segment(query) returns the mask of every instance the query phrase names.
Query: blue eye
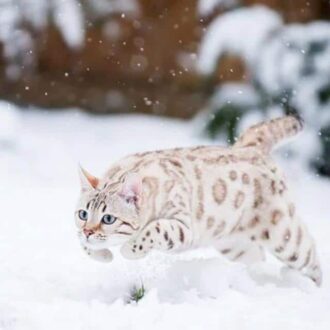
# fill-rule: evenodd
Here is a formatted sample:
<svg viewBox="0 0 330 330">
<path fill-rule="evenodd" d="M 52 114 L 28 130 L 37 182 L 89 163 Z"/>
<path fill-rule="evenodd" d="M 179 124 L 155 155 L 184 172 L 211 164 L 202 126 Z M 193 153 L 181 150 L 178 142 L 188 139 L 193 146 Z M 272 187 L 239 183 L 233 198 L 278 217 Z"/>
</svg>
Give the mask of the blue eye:
<svg viewBox="0 0 330 330">
<path fill-rule="evenodd" d="M 84 210 L 79 210 L 78 214 L 79 218 L 83 221 L 87 221 L 88 217 L 88 212 Z"/>
<path fill-rule="evenodd" d="M 117 219 L 116 217 L 112 215 L 107 214 L 103 216 L 101 222 L 107 225 L 113 224 Z"/>
</svg>

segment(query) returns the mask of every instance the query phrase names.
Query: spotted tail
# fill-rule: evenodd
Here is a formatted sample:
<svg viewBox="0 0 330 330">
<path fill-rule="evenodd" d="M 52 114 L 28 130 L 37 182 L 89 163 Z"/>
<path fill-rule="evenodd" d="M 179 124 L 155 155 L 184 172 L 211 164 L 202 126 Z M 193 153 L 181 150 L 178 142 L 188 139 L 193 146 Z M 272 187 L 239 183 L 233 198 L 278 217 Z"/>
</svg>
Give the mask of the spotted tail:
<svg viewBox="0 0 330 330">
<path fill-rule="evenodd" d="M 267 154 L 271 152 L 275 145 L 285 139 L 293 136 L 299 133 L 303 128 L 303 121 L 299 118 L 292 115 L 282 117 L 258 124 L 251 127 L 244 132 L 239 138 L 233 147 L 241 148 L 246 147 L 255 147 L 260 149 L 263 153 Z"/>
</svg>

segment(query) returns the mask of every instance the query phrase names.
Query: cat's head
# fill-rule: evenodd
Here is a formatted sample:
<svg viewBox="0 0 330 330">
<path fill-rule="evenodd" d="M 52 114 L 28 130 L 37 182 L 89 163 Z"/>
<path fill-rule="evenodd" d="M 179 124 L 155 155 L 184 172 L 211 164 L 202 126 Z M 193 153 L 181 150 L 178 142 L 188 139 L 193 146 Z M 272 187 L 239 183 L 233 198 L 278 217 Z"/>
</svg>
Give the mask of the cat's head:
<svg viewBox="0 0 330 330">
<path fill-rule="evenodd" d="M 113 182 L 109 179 L 105 182 L 91 175 L 85 169 L 79 168 L 81 187 L 81 191 L 78 203 L 75 212 L 75 220 L 78 231 L 78 235 L 81 241 L 85 246 L 96 249 L 101 249 L 113 245 L 120 244 L 127 240 L 139 227 L 139 207 L 141 200 L 142 186 L 142 182 L 137 174 L 129 174 Z"/>
</svg>

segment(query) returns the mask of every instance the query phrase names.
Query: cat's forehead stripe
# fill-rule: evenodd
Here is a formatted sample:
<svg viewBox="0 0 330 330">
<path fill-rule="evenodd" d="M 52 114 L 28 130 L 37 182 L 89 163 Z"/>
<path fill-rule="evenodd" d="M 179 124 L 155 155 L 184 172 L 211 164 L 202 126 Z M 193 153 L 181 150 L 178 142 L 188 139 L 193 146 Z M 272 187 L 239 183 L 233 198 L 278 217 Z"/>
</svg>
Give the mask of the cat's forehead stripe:
<svg viewBox="0 0 330 330">
<path fill-rule="evenodd" d="M 88 202 L 86 207 L 88 208 L 86 209 L 92 209 L 95 201 L 95 198 L 92 199 Z"/>
<path fill-rule="evenodd" d="M 101 193 L 97 193 L 95 197 L 92 201 L 93 201 L 92 209 L 94 210 L 99 209 L 103 206 L 102 205 L 106 206 L 106 202 L 107 194 L 104 192 L 99 192 Z"/>
</svg>

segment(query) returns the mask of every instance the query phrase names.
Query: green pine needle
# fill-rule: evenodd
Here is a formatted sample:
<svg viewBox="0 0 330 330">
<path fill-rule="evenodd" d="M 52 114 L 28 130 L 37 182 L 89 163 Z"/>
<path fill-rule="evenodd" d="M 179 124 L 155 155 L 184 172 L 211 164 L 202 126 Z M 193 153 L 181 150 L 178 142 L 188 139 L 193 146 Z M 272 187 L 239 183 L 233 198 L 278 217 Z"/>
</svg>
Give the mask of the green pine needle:
<svg viewBox="0 0 330 330">
<path fill-rule="evenodd" d="M 142 283 L 141 287 L 136 287 L 138 286 L 133 287 L 132 291 L 131 289 L 130 300 L 131 302 L 135 302 L 137 303 L 144 297 L 145 293 L 145 288 L 143 284 Z"/>
</svg>

